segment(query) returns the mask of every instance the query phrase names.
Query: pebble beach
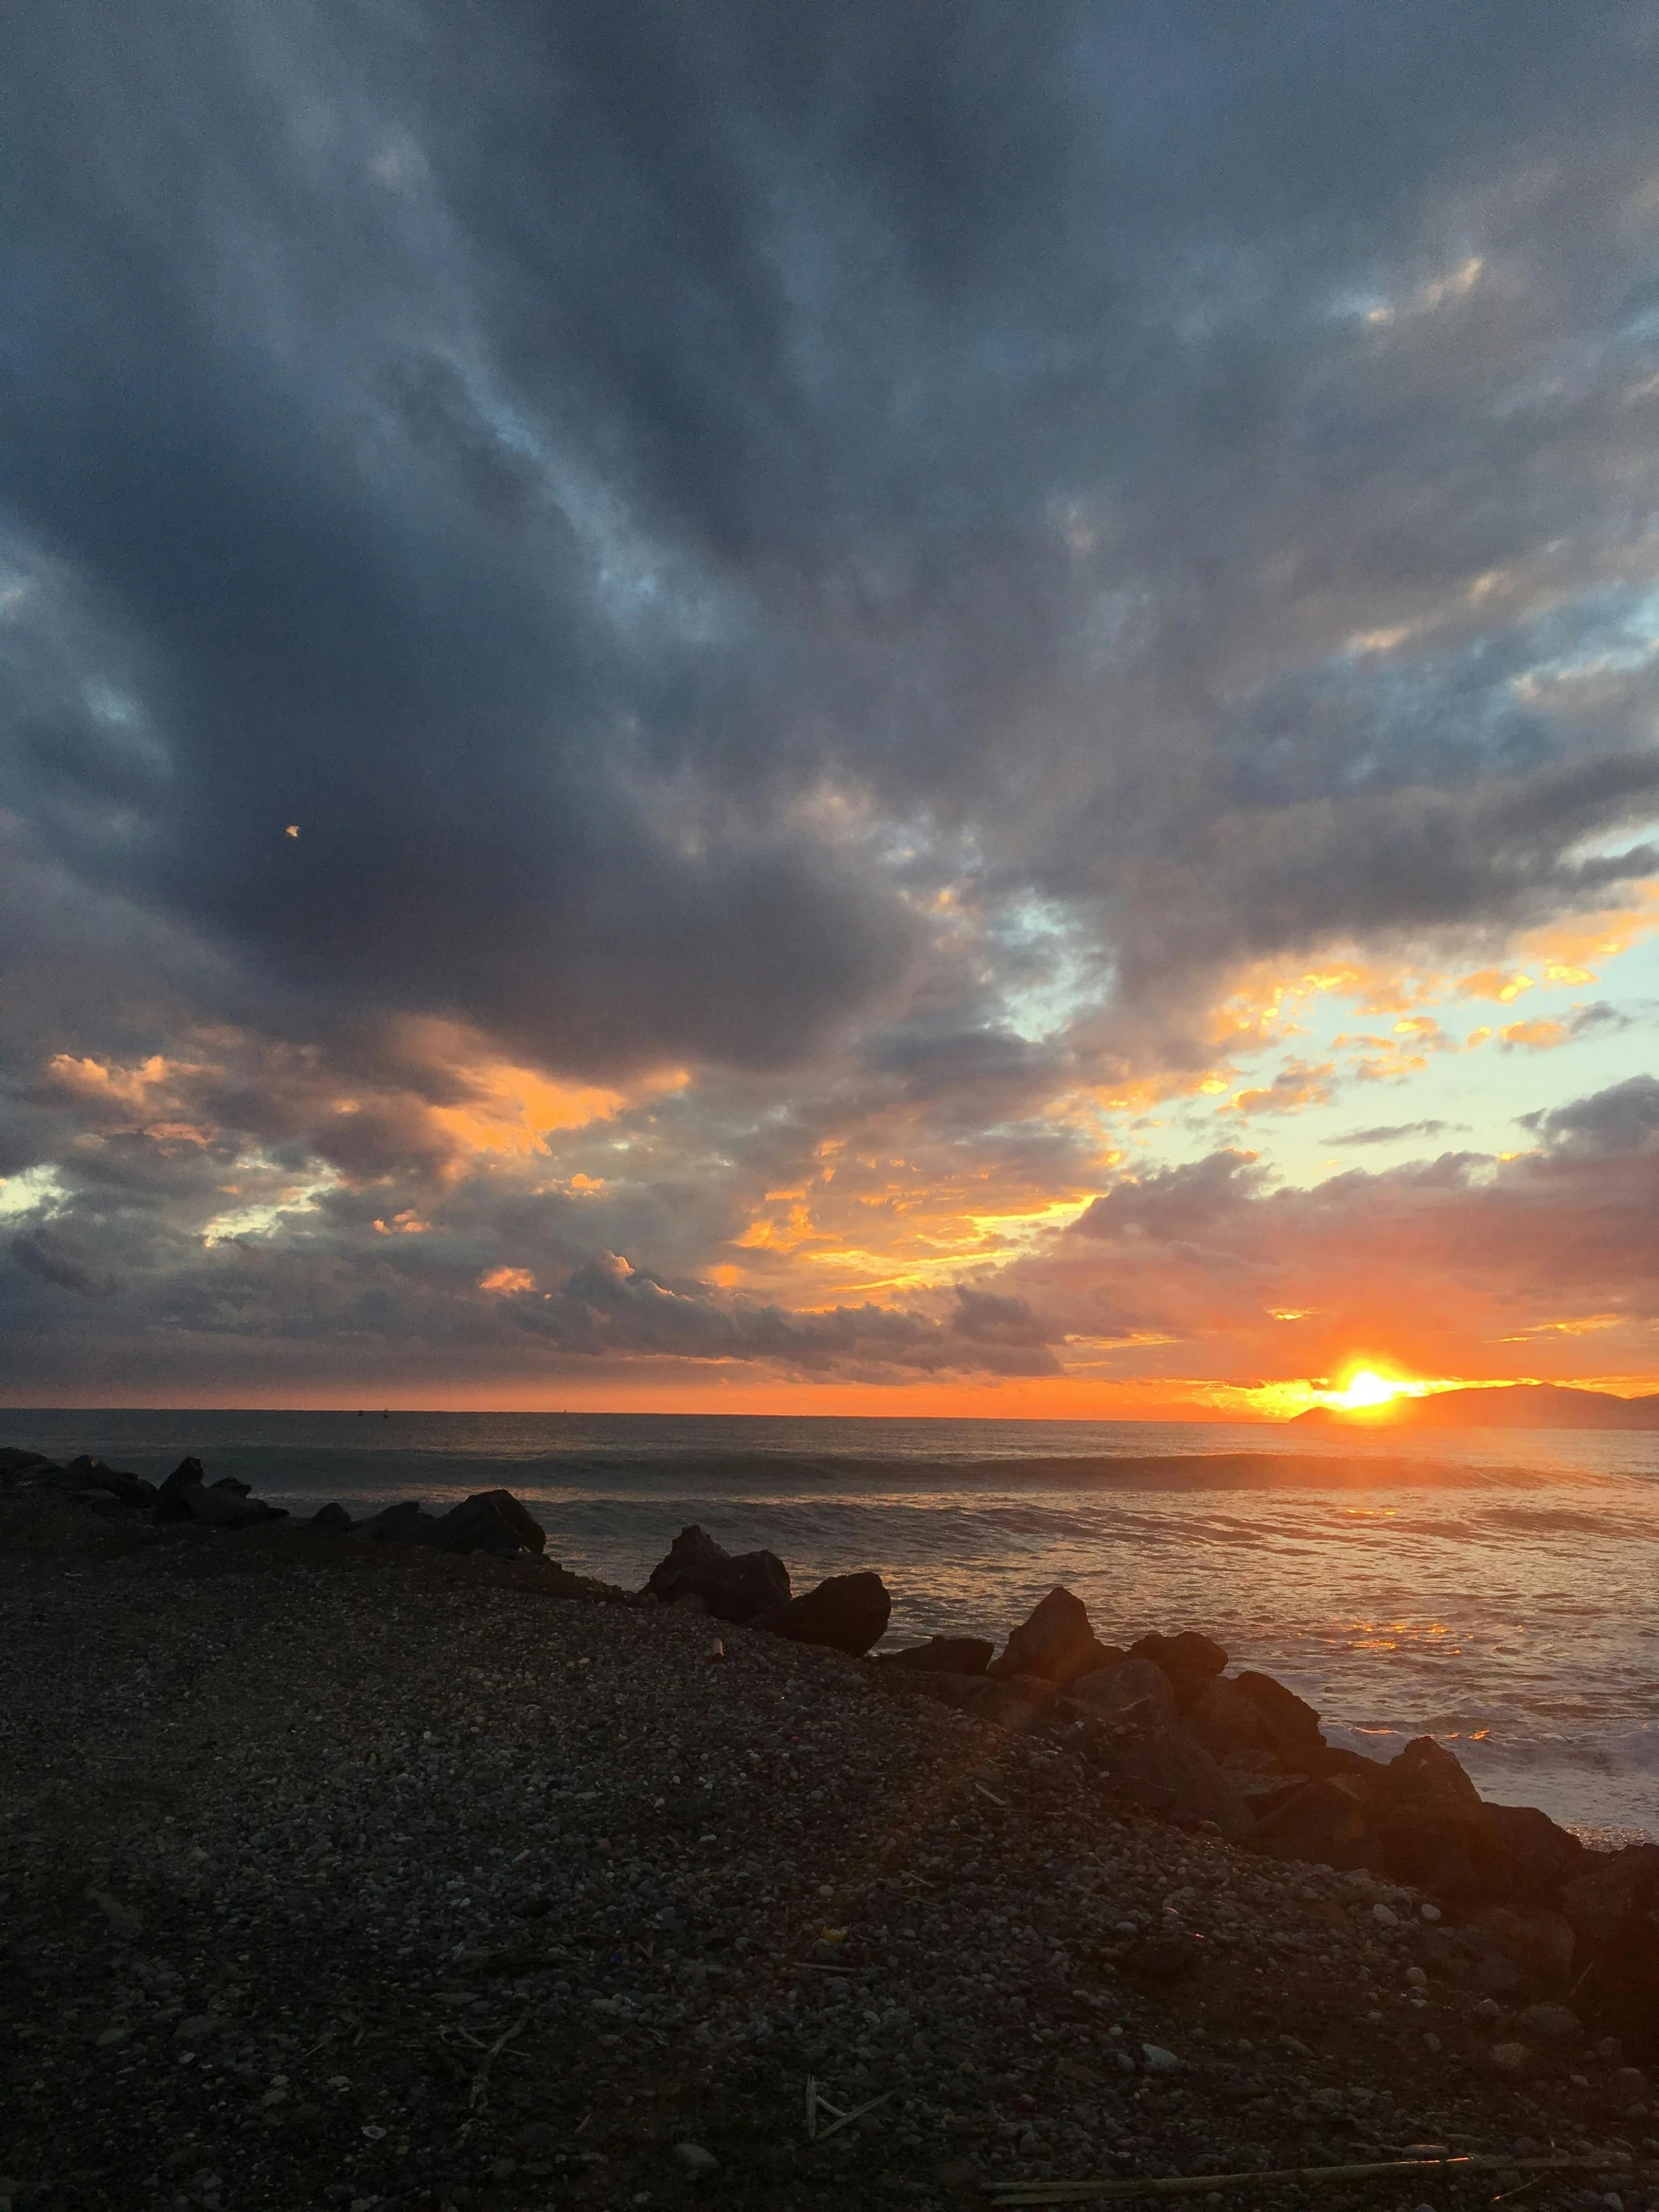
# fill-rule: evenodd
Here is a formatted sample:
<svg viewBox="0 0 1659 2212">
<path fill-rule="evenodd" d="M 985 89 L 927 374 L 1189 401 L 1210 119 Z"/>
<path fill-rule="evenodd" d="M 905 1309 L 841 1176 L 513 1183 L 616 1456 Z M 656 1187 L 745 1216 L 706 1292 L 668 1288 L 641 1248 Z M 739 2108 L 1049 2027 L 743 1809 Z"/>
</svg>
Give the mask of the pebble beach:
<svg viewBox="0 0 1659 2212">
<path fill-rule="evenodd" d="M 1510 2181 L 1481 2164 L 1367 2180 L 1258 2185 L 1224 2200 L 1266 2205 L 1483 2203 L 1524 2184 L 1533 2204 L 1643 2212 L 1659 2141 L 1644 2068 L 1558 2007 L 1503 2002 L 1442 1970 L 1438 1907 L 1370 1873 L 1282 1863 L 1144 1814 L 1063 1742 L 888 1691 L 876 1665 L 652 1604 L 526 1562 L 356 1543 L 280 1523 L 224 1533 L 96 1516 L 55 1495 L 5 1499 L 0 1591 L 9 1685 L 0 1723 L 8 2090 L 0 2146 L 0 2202 L 13 2212 L 407 2206 L 433 2212 L 564 2206 L 948 2207 L 1073 2182 L 1349 2165 L 1439 2152 L 1513 2161 Z"/>
</svg>

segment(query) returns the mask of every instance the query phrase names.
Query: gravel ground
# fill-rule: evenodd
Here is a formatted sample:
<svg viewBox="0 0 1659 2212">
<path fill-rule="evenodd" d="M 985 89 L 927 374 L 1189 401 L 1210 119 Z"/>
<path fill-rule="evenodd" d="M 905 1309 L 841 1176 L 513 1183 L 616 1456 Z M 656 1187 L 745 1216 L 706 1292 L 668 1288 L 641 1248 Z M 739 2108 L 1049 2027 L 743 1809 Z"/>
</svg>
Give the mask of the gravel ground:
<svg viewBox="0 0 1659 2212">
<path fill-rule="evenodd" d="M 939 2207 L 981 2202 L 996 2181 L 1332 2164 L 1413 2145 L 1591 2157 L 1583 2179 L 1531 2185 L 1532 2205 L 1659 2207 L 1640 2179 L 1659 2121 L 1616 2051 L 1565 2047 L 1523 2081 L 1494 2068 L 1506 2024 L 1493 2005 L 1422 1974 L 1418 1901 L 1363 1878 L 1277 1864 L 1133 1815 L 1071 1754 L 878 1689 L 870 1666 L 612 1597 L 530 1567 L 361 1545 L 278 1527 L 238 1535 L 117 1525 L 51 1499 L 0 1504 L 0 1627 L 7 1668 L 0 1751 L 6 2097 L 0 2128 L 0 2211 L 544 2206 Z M 1234 2196 L 1247 2206 L 1486 2204 L 1515 2184 L 1484 2175 Z M 809 2140 L 808 2077 L 829 2102 Z"/>
</svg>

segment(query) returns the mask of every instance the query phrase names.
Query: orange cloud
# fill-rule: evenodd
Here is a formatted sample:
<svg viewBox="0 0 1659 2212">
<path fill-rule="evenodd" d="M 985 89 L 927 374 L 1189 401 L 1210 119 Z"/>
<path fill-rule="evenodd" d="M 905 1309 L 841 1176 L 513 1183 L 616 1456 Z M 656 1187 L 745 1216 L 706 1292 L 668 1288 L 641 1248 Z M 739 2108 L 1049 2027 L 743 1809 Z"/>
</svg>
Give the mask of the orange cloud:
<svg viewBox="0 0 1659 2212">
<path fill-rule="evenodd" d="M 536 1286 L 533 1274 L 524 1268 L 501 1266 L 482 1274 L 478 1280 L 478 1289 L 490 1295 L 507 1296 L 533 1292 Z"/>
<path fill-rule="evenodd" d="M 1509 1047 L 1524 1047 L 1537 1050 L 1550 1049 L 1570 1041 L 1571 1031 L 1559 1021 L 1541 1018 L 1530 1021 L 1508 1025 L 1499 1031 L 1500 1041 Z"/>
</svg>

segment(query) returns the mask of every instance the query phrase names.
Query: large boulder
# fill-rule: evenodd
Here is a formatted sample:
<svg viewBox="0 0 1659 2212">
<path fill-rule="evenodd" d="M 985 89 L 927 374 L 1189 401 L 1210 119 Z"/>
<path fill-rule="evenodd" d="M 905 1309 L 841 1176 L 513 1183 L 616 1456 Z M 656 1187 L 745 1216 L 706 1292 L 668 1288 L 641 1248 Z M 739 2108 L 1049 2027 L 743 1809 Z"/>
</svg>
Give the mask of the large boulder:
<svg viewBox="0 0 1659 2212">
<path fill-rule="evenodd" d="M 1650 1916 L 1659 1910 L 1659 1845 L 1641 1844 L 1609 1854 L 1590 1854 L 1588 1870 L 1561 1887 L 1559 1908 L 1580 1940 L 1591 1945 L 1607 1947 L 1625 1945 L 1653 1933 Z"/>
<path fill-rule="evenodd" d="M 307 1525 L 321 1532 L 344 1534 L 349 1534 L 353 1526 L 350 1514 L 344 1506 L 336 1502 L 329 1502 L 320 1507 L 309 1518 Z"/>
<path fill-rule="evenodd" d="M 8 1484 L 27 1480 L 58 1471 L 56 1464 L 44 1455 L 17 1447 L 0 1447 L 0 1482 Z"/>
<path fill-rule="evenodd" d="M 1036 1726 L 1051 1708 L 1058 1694 L 1057 1685 L 1041 1676 L 1027 1675 L 981 1678 L 976 1694 L 966 1708 L 974 1718 L 1014 1732 L 1024 1732 Z"/>
<path fill-rule="evenodd" d="M 1206 1684 L 1224 1672 L 1228 1658 L 1226 1650 L 1212 1639 L 1194 1630 L 1185 1630 L 1171 1637 L 1154 1632 L 1138 1639 L 1130 1648 L 1130 1656 L 1145 1659 L 1158 1666 L 1170 1681 L 1181 1709 L 1184 1713 L 1202 1693 Z"/>
<path fill-rule="evenodd" d="M 802 1643 L 826 1647 L 858 1657 L 870 1650 L 885 1632 L 890 1614 L 890 1597 L 878 1574 L 867 1571 L 828 1578 L 813 1590 L 757 1617 L 751 1626 Z"/>
<path fill-rule="evenodd" d="M 105 1492 L 126 1505 L 137 1507 L 155 1505 L 159 1495 L 158 1487 L 145 1478 L 129 1472 L 114 1469 L 90 1455 L 82 1455 L 67 1464 L 62 1471 L 66 1485 L 81 1489 Z"/>
<path fill-rule="evenodd" d="M 1056 1684 L 1066 1684 L 1084 1672 L 1097 1670 L 1099 1647 L 1082 1601 L 1062 1586 L 1056 1586 L 1039 1603 L 1025 1621 L 1011 1633 L 1001 1654 L 991 1662 L 988 1671 L 994 1677 L 1035 1676 Z"/>
<path fill-rule="evenodd" d="M 474 1494 L 439 1517 L 423 1539 L 437 1548 L 459 1553 L 481 1551 L 511 1557 L 521 1550 L 539 1554 L 545 1550 L 545 1532 L 528 1510 L 508 1489 L 496 1489 Z"/>
<path fill-rule="evenodd" d="M 232 1533 L 286 1516 L 286 1510 L 243 1493 L 240 1487 L 178 1479 L 179 1469 L 164 1483 L 156 1508 L 157 1519 L 190 1522 Z M 187 1466 L 201 1463 L 187 1460 Z"/>
<path fill-rule="evenodd" d="M 1317 1711 L 1272 1677 L 1249 1670 L 1236 1677 L 1211 1676 L 1188 1705 L 1185 1718 L 1194 1735 L 1219 1759 L 1270 1767 L 1285 1773 L 1313 1773 L 1328 1763 Z"/>
<path fill-rule="evenodd" d="M 1590 1870 L 1563 1885 L 1559 1906 L 1588 1961 L 1574 1988 L 1594 2010 L 1598 2025 L 1646 2051 L 1659 2046 L 1659 1846 L 1646 1843 L 1609 1854 L 1590 1854 Z"/>
<path fill-rule="evenodd" d="M 1340 1773 L 1318 1777 L 1297 1790 L 1281 1805 L 1258 1820 L 1248 1839 L 1250 1848 L 1276 1858 L 1330 1866 L 1340 1870 L 1363 1868 L 1381 1872 L 1382 1850 L 1371 1817 L 1371 1788 L 1359 1775 Z"/>
<path fill-rule="evenodd" d="M 662 1603 L 671 1604 L 689 1596 L 699 1599 L 709 1614 L 732 1623 L 745 1623 L 791 1603 L 791 1576 L 781 1560 L 768 1550 L 732 1555 L 704 1530 L 695 1524 L 682 1530 L 649 1578 L 645 1589 Z"/>
<path fill-rule="evenodd" d="M 399 1500 L 366 1517 L 356 1525 L 355 1534 L 370 1541 L 418 1544 L 428 1541 L 437 1524 L 437 1517 L 426 1510 L 419 1500 Z"/>
<path fill-rule="evenodd" d="M 1173 1725 L 1127 1736 L 1115 1746 L 1106 1766 L 1125 1794 L 1152 1812 L 1181 1823 L 1212 1822 L 1230 1841 L 1244 1840 L 1253 1825 L 1234 1785 L 1213 1757 L 1184 1729 Z"/>
<path fill-rule="evenodd" d="M 1488 1809 L 1455 1756 L 1429 1736 L 1413 1740 L 1369 1778 L 1373 1795 L 1372 1819 L 1381 1844 L 1382 1868 L 1394 1880 L 1420 1888 L 1463 1907 L 1489 1895 L 1492 1885 L 1494 1855 Z"/>
<path fill-rule="evenodd" d="M 988 1638 L 936 1636 L 924 1644 L 881 1655 L 881 1665 L 924 1672 L 984 1676 L 995 1648 Z"/>
<path fill-rule="evenodd" d="M 1553 1897 L 1565 1883 L 1586 1870 L 1592 1857 L 1582 1842 L 1536 1808 L 1486 1804 L 1485 1819 L 1498 1881 L 1504 1894 L 1519 1905 L 1534 1904 Z"/>
<path fill-rule="evenodd" d="M 1177 1722 L 1177 1700 L 1172 1686 L 1160 1667 L 1144 1657 L 1129 1657 L 1115 1666 L 1095 1671 L 1071 1681 L 1066 1695 L 1090 1717 L 1111 1725 L 1144 1732 L 1172 1728 Z"/>
<path fill-rule="evenodd" d="M 192 1517 L 186 1499 L 186 1492 L 207 1487 L 207 1472 L 199 1457 L 187 1456 L 172 1470 L 160 1485 L 155 1516 L 159 1520 L 183 1520 Z"/>
</svg>

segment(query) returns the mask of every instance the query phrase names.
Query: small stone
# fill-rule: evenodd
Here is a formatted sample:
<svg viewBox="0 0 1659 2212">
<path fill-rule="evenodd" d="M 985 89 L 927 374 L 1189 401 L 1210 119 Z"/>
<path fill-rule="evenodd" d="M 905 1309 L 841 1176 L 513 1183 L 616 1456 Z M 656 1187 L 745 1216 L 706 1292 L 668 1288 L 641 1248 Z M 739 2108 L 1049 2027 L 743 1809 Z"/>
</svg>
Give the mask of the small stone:
<svg viewBox="0 0 1659 2212">
<path fill-rule="evenodd" d="M 1438 1924 L 1442 1918 L 1440 1908 L 1425 1900 L 1419 1907 L 1420 1916 L 1424 1922 L 1431 1924 Z"/>
<path fill-rule="evenodd" d="M 1529 2005 L 1518 2015 L 1516 2024 L 1519 2029 L 1546 2043 L 1565 2045 L 1577 2042 L 1583 2034 L 1582 2025 L 1577 2016 L 1564 2004 L 1546 2001 Z"/>
<path fill-rule="evenodd" d="M 710 1657 L 714 1660 L 724 1660 L 726 1656 L 726 1647 L 723 1640 L 715 1637 L 710 1644 Z"/>
<path fill-rule="evenodd" d="M 112 2025 L 101 2032 L 96 2039 L 97 2047 L 106 2048 L 121 2044 L 128 2039 L 130 2031 L 126 2026 Z"/>
<path fill-rule="evenodd" d="M 490 2167 L 491 2178 L 497 2182 L 506 2182 L 512 2179 L 519 2169 L 518 2161 L 509 2156 L 503 2156 L 496 2159 Z"/>
<path fill-rule="evenodd" d="M 675 2146 L 675 2156 L 687 2177 L 695 2181 L 703 2179 L 717 2171 L 719 2162 L 705 2147 L 691 2142 L 681 2142 Z"/>
<path fill-rule="evenodd" d="M 1427 1975 L 1421 1967 L 1413 1965 L 1407 1969 L 1405 1977 L 1407 1984 L 1413 1988 L 1420 1989 L 1427 1987 Z"/>
<path fill-rule="evenodd" d="M 96 1905 L 104 1915 L 112 1935 L 122 1941 L 134 1941 L 142 1935 L 144 1925 L 142 1916 L 136 1909 L 124 1904 L 106 1891 L 92 1888 L 86 1894 L 90 1902 Z"/>
<path fill-rule="evenodd" d="M 1380 1926 L 1390 1929 L 1397 1928 L 1400 1924 L 1398 1917 L 1386 1904 L 1380 1901 L 1373 1906 L 1372 1910 L 1374 1921 Z"/>
<path fill-rule="evenodd" d="M 1432 2032 L 1428 2032 L 1423 2035 L 1422 2040 L 1425 2048 L 1431 2053 L 1438 2053 L 1442 2047 L 1441 2040 L 1438 2035 Z"/>
<path fill-rule="evenodd" d="M 1514 2076 L 1520 2075 L 1530 2063 L 1531 2053 L 1528 2046 L 1518 2041 L 1508 2040 L 1493 2045 L 1489 2054 L 1491 2064 L 1497 2071 Z"/>
<path fill-rule="evenodd" d="M 1147 2070 L 1154 2073 L 1168 2073 L 1179 2069 L 1181 2062 L 1177 2055 L 1166 2048 L 1150 2043 L 1142 2043 L 1142 2051 Z"/>
<path fill-rule="evenodd" d="M 1473 2006 L 1470 2015 L 1475 2022 L 1484 2026 L 1495 2026 L 1503 2016 L 1503 2008 L 1492 1997 L 1484 1997 Z"/>
</svg>

